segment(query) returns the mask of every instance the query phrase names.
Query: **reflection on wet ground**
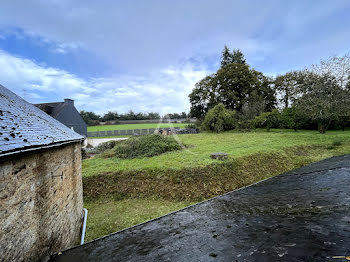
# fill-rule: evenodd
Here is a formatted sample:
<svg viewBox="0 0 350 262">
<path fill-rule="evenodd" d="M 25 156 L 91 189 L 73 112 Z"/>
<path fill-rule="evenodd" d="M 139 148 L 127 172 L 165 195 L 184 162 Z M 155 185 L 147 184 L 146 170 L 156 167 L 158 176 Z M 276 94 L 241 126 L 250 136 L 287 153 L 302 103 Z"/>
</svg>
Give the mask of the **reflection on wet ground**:
<svg viewBox="0 0 350 262">
<path fill-rule="evenodd" d="M 51 261 L 269 261 L 346 261 L 345 257 L 350 255 L 350 156 L 341 156 L 328 159 L 272 178 L 259 183 L 198 204 L 149 222 L 139 225 L 72 249 L 66 251 L 61 255 L 52 257 Z"/>
</svg>

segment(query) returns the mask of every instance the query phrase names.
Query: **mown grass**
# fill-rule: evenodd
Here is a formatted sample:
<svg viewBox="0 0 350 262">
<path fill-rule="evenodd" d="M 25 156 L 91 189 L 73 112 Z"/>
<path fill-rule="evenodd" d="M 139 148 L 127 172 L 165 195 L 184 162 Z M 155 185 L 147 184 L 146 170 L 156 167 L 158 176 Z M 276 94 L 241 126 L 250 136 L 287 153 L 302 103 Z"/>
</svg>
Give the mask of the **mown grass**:
<svg viewBox="0 0 350 262">
<path fill-rule="evenodd" d="M 84 204 L 89 211 L 88 215 L 86 235 L 86 242 L 100 237 L 123 229 L 140 223 L 180 209 L 192 204 L 192 202 L 179 202 L 163 200 L 145 199 L 133 199 L 117 200 L 108 198 L 106 199 L 101 199 L 93 201 L 85 201 Z"/>
<path fill-rule="evenodd" d="M 218 134 L 214 133 L 207 133 L 184 135 L 178 135 L 179 142 L 189 146 L 187 149 L 179 151 L 166 153 L 161 155 L 150 158 L 127 159 L 123 160 L 116 158 L 106 158 L 96 157 L 83 161 L 83 176 L 86 177 L 110 172 L 151 169 L 177 169 L 202 167 L 216 163 L 217 161 L 210 158 L 210 154 L 214 152 L 224 152 L 229 154 L 229 160 L 256 153 L 277 152 L 281 151 L 287 147 L 311 145 L 331 145 L 334 140 L 350 141 L 350 131 L 330 131 L 325 134 L 321 134 L 316 131 L 300 131 L 296 132 L 289 130 L 272 130 L 268 132 L 261 130 L 245 133 L 239 132 L 227 132 Z"/>
<path fill-rule="evenodd" d="M 269 132 L 261 131 L 247 133 L 231 132 L 220 134 L 207 133 L 192 135 L 183 135 L 179 136 L 180 141 L 192 147 L 185 150 L 166 153 L 155 157 L 127 160 L 97 157 L 83 161 L 84 204 L 89 210 L 87 234 L 87 239 L 90 240 L 148 220 L 182 208 L 193 203 L 248 185 L 261 180 L 335 155 L 350 154 L 350 132 L 330 131 L 325 134 L 320 134 L 315 131 L 302 131 L 294 132 L 286 130 L 273 130 Z M 229 159 L 225 161 L 210 160 L 210 153 L 219 151 L 229 153 Z"/>
<path fill-rule="evenodd" d="M 140 124 L 129 124 L 109 125 L 88 126 L 88 132 L 101 131 L 120 130 L 125 130 L 142 129 L 159 128 L 178 127 L 184 127 L 188 124 L 182 123 L 144 123 Z"/>
</svg>

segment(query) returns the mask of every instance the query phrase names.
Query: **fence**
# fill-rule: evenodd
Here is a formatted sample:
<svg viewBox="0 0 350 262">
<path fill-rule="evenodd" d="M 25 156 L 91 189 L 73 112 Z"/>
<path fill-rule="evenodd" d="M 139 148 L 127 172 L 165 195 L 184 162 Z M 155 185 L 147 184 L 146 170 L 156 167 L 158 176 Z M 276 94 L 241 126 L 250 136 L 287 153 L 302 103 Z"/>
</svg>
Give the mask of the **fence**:
<svg viewBox="0 0 350 262">
<path fill-rule="evenodd" d="M 87 136 L 90 137 L 95 137 L 114 136 L 121 136 L 126 135 L 124 136 L 133 135 L 145 135 L 152 134 L 158 129 L 154 128 L 149 128 L 151 129 L 142 129 L 124 130 L 118 130 L 102 131 L 88 132 Z M 176 130 L 181 129 L 178 127 L 173 128 Z M 166 129 L 164 128 L 161 128 L 158 130 L 162 129 Z"/>
<path fill-rule="evenodd" d="M 193 118 L 188 119 L 185 118 L 181 119 L 162 119 L 144 120 L 116 120 L 104 122 L 100 122 L 100 125 L 113 124 L 134 124 L 151 123 L 186 123 L 191 122 L 189 123 L 194 123 L 196 120 L 197 119 Z"/>
</svg>

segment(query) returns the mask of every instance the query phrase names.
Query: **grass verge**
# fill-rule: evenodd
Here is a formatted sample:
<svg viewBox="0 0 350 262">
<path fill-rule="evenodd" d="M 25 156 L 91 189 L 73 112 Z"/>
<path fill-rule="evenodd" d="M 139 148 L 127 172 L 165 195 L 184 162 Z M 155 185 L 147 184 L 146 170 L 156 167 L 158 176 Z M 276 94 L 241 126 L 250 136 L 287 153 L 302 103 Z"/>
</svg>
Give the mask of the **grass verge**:
<svg viewBox="0 0 350 262">
<path fill-rule="evenodd" d="M 191 202 L 179 202 L 163 200 L 145 199 L 134 199 L 116 200 L 112 198 L 108 198 L 91 201 L 85 201 L 84 204 L 89 211 L 86 234 L 86 242 L 100 237 L 149 220 L 180 209 L 192 204 Z"/>
</svg>

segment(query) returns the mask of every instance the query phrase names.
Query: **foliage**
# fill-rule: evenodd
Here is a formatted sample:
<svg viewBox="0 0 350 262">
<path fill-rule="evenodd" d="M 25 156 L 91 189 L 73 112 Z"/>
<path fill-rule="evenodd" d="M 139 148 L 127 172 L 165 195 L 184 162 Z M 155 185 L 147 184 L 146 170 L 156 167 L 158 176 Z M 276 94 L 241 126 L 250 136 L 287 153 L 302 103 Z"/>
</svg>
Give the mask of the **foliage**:
<svg viewBox="0 0 350 262">
<path fill-rule="evenodd" d="M 116 145 L 113 149 L 113 155 L 118 158 L 124 159 L 148 157 L 159 155 L 163 153 L 182 149 L 181 145 L 177 142 L 173 136 L 151 135 L 143 136 L 132 137 L 127 140 L 120 143 Z"/>
<path fill-rule="evenodd" d="M 190 123 L 186 125 L 185 128 L 192 129 L 197 129 L 198 128 L 195 123 Z"/>
<path fill-rule="evenodd" d="M 107 125 L 89 126 L 88 128 L 88 132 L 100 131 L 119 130 L 124 130 L 143 129 L 159 128 L 176 127 L 185 127 L 186 123 L 142 123 L 140 124 L 127 124 L 111 125 Z"/>
<path fill-rule="evenodd" d="M 350 91 L 346 89 L 343 89 L 339 86 L 335 77 L 328 73 L 320 75 L 309 71 L 304 71 L 302 80 L 299 87 L 303 95 L 296 100 L 296 106 L 300 111 L 307 112 L 307 115 L 310 120 L 317 122 L 319 131 L 321 133 L 325 133 L 333 121 L 338 121 L 343 117 L 347 118 L 350 117 L 350 103 L 347 102 L 350 100 Z"/>
<path fill-rule="evenodd" d="M 244 107 L 248 108 L 253 107 L 254 116 L 262 112 L 272 110 L 276 104 L 275 92 L 272 88 L 272 81 L 261 73 L 250 68 L 246 63 L 239 63 L 234 62 L 230 63 L 226 63 L 214 74 L 208 76 L 196 83 L 195 87 L 189 96 L 191 105 L 191 116 L 203 119 L 206 113 L 217 104 L 223 103 L 226 108 L 231 110 L 235 110 L 240 113 L 244 111 Z M 260 105 L 255 104 L 258 100 Z"/>
<path fill-rule="evenodd" d="M 241 50 L 237 49 L 233 50 L 232 54 L 228 48 L 225 44 L 223 51 L 222 50 L 221 67 L 234 63 L 245 64 L 246 64 L 246 59 L 245 61 L 244 55 Z"/>
<path fill-rule="evenodd" d="M 294 101 L 297 95 L 298 91 L 298 82 L 300 75 L 301 74 L 297 71 L 293 71 L 289 72 L 285 73 L 287 74 L 277 76 L 274 82 L 275 86 L 277 92 L 279 92 L 281 98 L 278 100 L 283 104 L 284 108 L 288 108 Z"/>
<path fill-rule="evenodd" d="M 90 126 L 90 125 L 94 125 L 99 123 L 101 117 L 98 115 L 92 112 L 88 112 L 83 110 L 79 112 L 81 113 L 80 114 L 83 119 L 86 123 L 86 124 Z"/>
<path fill-rule="evenodd" d="M 164 116 L 165 119 L 186 119 L 188 117 L 186 113 L 187 112 L 181 112 L 183 113 L 178 114 L 180 113 L 169 113 Z"/>
<path fill-rule="evenodd" d="M 256 128 L 266 128 L 268 132 L 272 128 L 278 128 L 280 127 L 281 115 L 278 110 L 277 111 L 276 109 L 271 112 L 262 113 L 262 114 L 256 117 L 253 121 Z"/>
<path fill-rule="evenodd" d="M 143 112 L 136 113 L 131 110 L 128 112 L 123 114 L 119 114 L 116 112 L 110 111 L 108 112 L 102 116 L 98 115 L 93 112 L 81 111 L 80 113 L 85 122 L 90 126 L 97 125 L 101 122 L 109 122 L 113 121 L 116 122 L 119 120 L 152 120 L 161 119 L 161 117 L 159 113 L 154 112 L 142 113 Z M 187 118 L 188 116 L 185 111 L 180 114 L 178 113 L 170 113 L 164 116 L 164 118 L 171 119 L 178 119 Z"/>
<path fill-rule="evenodd" d="M 97 153 L 102 153 L 106 151 L 107 150 L 113 149 L 118 143 L 121 143 L 121 141 L 115 140 L 110 140 L 112 141 L 108 141 L 100 144 L 96 147 L 94 151 Z"/>
<path fill-rule="evenodd" d="M 210 131 L 214 131 L 218 133 L 221 132 L 234 129 L 235 127 L 235 112 L 230 110 L 227 110 L 224 105 L 221 103 L 209 110 L 205 117 L 201 127 L 204 130 Z"/>
</svg>

